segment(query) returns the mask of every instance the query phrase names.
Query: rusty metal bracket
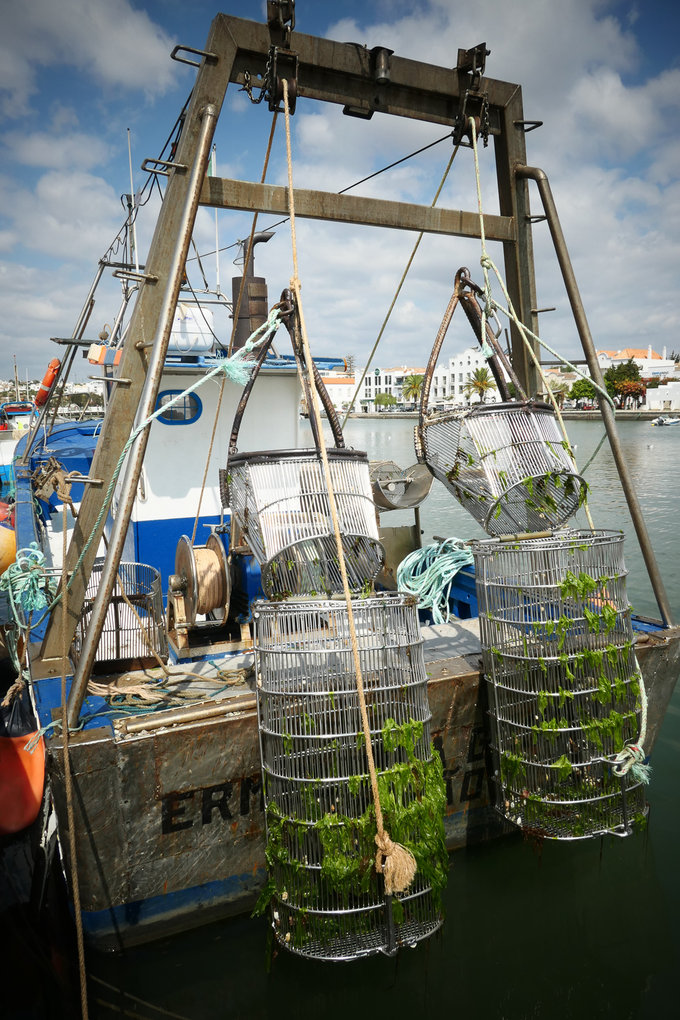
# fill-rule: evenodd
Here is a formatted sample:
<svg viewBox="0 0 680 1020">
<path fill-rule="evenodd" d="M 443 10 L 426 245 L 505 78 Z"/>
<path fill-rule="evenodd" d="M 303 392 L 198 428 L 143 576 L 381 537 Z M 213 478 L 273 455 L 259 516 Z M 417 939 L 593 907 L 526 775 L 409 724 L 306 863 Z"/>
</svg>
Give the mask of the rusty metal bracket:
<svg viewBox="0 0 680 1020">
<path fill-rule="evenodd" d="M 271 54 L 270 85 L 268 97 L 268 104 L 270 112 L 283 112 L 283 79 L 288 81 L 288 91 L 289 111 L 291 115 L 295 112 L 297 93 L 297 84 L 299 60 L 296 52 L 274 46 Z"/>
<path fill-rule="evenodd" d="M 477 136 L 483 140 L 484 147 L 488 146 L 490 124 L 488 96 L 486 92 L 479 92 L 471 88 L 464 90 L 459 111 L 455 119 L 452 134 L 454 148 L 459 145 L 463 147 L 472 147 L 472 141 L 470 135 L 469 119 L 474 118 Z"/>
<path fill-rule="evenodd" d="M 461 73 L 470 73 L 473 77 L 473 87 L 479 82 L 485 71 L 486 58 L 491 52 L 487 47 L 485 41 L 467 50 L 460 49 L 458 50 L 456 70 Z"/>
<path fill-rule="evenodd" d="M 195 61 L 178 55 L 182 52 L 192 53 L 206 59 L 206 61 L 216 63 L 219 57 L 215 53 L 185 45 L 179 44 L 173 48 L 171 55 L 171 59 L 184 63 L 190 66 L 201 67 L 200 61 Z"/>
<path fill-rule="evenodd" d="M 273 46 L 278 46 L 288 49 L 290 45 L 290 36 L 295 27 L 295 0 L 267 0 L 267 23 Z"/>
</svg>

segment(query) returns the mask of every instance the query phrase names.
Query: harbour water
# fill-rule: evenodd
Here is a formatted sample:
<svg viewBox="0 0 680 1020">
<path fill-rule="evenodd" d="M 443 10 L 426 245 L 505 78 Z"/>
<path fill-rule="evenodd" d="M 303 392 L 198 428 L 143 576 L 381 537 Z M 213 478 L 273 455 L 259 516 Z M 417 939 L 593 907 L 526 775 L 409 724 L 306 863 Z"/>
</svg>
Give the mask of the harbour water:
<svg viewBox="0 0 680 1020">
<path fill-rule="evenodd" d="M 481 1018 L 573 1020 L 656 1018 L 674 1013 L 680 961 L 680 882 L 676 873 L 680 830 L 677 777 L 680 746 L 680 690 L 675 693 L 653 756 L 653 777 L 649 789 L 650 825 L 646 836 L 535 846 L 518 835 L 452 855 L 444 927 L 437 937 L 392 959 L 378 957 L 351 964 L 317 964 L 280 952 L 267 967 L 267 921 L 238 918 L 117 955 L 88 954 L 92 1016 L 179 1017 L 203 1020 L 222 1018 L 276 1018 L 286 1014 L 327 1019 L 381 1015 L 396 1017 L 461 1015 Z M 680 501 L 680 474 L 677 470 L 680 430 L 652 428 L 649 422 L 623 422 L 619 430 L 676 618 L 680 615 L 680 581 L 676 515 Z M 638 613 L 658 616 L 606 440 L 585 473 L 591 487 L 590 506 L 596 526 L 625 530 L 629 597 Z M 413 463 L 413 422 L 385 415 L 384 419 L 351 419 L 345 431 L 347 444 L 367 450 L 371 459 L 391 459 L 405 467 Z M 437 536 L 482 537 L 482 532 L 436 481 L 422 512 L 423 542 Z M 599 423 L 569 422 L 569 433 L 582 469 L 595 450 L 604 431 Z M 398 513 L 385 515 L 384 524 L 400 524 Z"/>
</svg>

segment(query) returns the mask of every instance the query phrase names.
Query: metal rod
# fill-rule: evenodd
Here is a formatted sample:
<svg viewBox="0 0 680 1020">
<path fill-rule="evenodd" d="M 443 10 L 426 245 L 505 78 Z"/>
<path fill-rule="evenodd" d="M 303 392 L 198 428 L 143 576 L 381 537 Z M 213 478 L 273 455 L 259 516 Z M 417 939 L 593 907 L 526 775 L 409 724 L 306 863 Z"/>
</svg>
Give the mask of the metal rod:
<svg viewBox="0 0 680 1020">
<path fill-rule="evenodd" d="M 525 166 L 516 166 L 516 176 L 536 181 L 544 209 L 577 328 L 591 376 L 598 385 L 604 388 L 605 384 L 563 233 L 547 175 L 540 168 Z M 673 625 L 669 601 L 653 550 L 638 498 L 630 474 L 615 422 L 614 410 L 603 398 L 600 402 L 600 410 L 631 517 L 663 622 L 668 627 Z"/>
<path fill-rule="evenodd" d="M 144 421 L 154 410 L 166 356 L 174 313 L 198 204 L 198 197 L 204 178 L 217 116 L 215 105 L 208 104 L 203 111 L 196 151 L 177 236 L 177 241 L 171 259 L 154 339 L 154 347 L 150 356 L 147 374 L 138 409 L 137 422 Z M 147 444 L 150 429 L 148 425 L 135 439 L 129 451 L 121 487 L 120 499 L 109 542 L 108 550 L 83 647 L 68 699 L 68 725 L 73 728 L 77 723 L 114 586 L 128 528 Z"/>
<path fill-rule="evenodd" d="M 133 733 L 160 728 L 161 726 L 175 725 L 219 717 L 232 713 L 255 710 L 257 706 L 256 696 L 250 694 L 246 696 L 241 696 L 210 705 L 183 709 L 175 708 L 166 712 L 159 712 L 133 720 L 125 720 L 120 725 L 120 730 L 124 733 Z"/>
</svg>

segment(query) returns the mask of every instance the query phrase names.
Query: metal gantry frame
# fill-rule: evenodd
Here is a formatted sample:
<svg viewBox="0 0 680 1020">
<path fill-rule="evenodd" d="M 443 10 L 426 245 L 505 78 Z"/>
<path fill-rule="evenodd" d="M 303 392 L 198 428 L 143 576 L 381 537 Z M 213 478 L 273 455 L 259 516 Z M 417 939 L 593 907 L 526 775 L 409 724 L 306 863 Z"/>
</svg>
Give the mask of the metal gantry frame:
<svg viewBox="0 0 680 1020">
<path fill-rule="evenodd" d="M 519 319 L 533 332 L 538 333 L 528 177 L 540 172 L 527 167 L 525 133 L 537 124 L 524 119 L 521 86 L 485 77 L 486 45 L 458 50 L 456 67 L 445 68 L 397 56 L 387 48 L 337 42 L 294 32 L 291 3 L 268 3 L 268 25 L 220 14 L 214 18 L 204 51 L 178 46 L 172 56 L 198 68 L 176 155 L 162 170 L 167 174 L 167 187 L 146 263 L 144 278 L 123 347 L 118 374 L 121 383 L 114 387 L 91 469 L 93 477 L 110 479 L 136 419 L 141 422 L 155 404 L 192 231 L 198 206 L 288 214 L 287 190 L 272 185 L 205 176 L 214 132 L 228 86 L 260 87 L 272 110 L 279 106 L 281 76 L 290 80 L 292 96 L 340 105 L 346 114 L 369 120 L 377 112 L 451 127 L 454 141 L 464 141 L 468 117 L 474 117 L 479 136 L 494 143 L 499 215 L 484 215 L 486 239 L 502 242 L 506 285 Z M 436 208 L 297 188 L 295 195 L 296 216 L 474 238 L 480 238 L 479 212 Z M 76 723 L 96 649 L 100 626 L 114 583 L 119 552 L 128 527 L 149 428 L 136 441 L 128 458 L 109 554 L 111 568 L 101 577 L 99 611 L 93 611 L 88 648 L 83 650 L 69 701 L 69 723 Z M 95 527 L 101 506 L 102 491 L 88 488 L 83 499 L 67 557 L 67 571 L 73 571 L 87 540 L 95 534 L 69 590 L 67 641 L 71 639 L 82 609 L 84 594 L 104 522 Z M 664 623 L 670 623 L 670 609 L 622 455 L 617 462 Z M 64 644 L 60 613 L 52 615 L 40 652 L 40 676 L 61 673 Z M 510 333 L 514 369 L 527 393 L 537 392 L 539 382 L 522 338 L 513 323 Z M 581 307 L 574 279 L 563 271 L 573 307 Z M 589 363 L 594 359 L 585 342 L 591 335 L 576 316 Z M 618 444 L 613 419 L 605 419 L 615 453 Z M 596 355 L 590 372 L 598 372 Z"/>
</svg>

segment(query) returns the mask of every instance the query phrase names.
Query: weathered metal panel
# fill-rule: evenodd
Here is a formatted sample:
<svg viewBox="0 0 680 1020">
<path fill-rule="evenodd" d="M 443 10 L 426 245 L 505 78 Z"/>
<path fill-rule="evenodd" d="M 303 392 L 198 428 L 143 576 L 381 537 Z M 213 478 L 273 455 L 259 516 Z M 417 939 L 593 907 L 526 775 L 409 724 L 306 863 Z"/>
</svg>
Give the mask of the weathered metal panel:
<svg viewBox="0 0 680 1020">
<path fill-rule="evenodd" d="M 294 189 L 295 212 L 297 217 L 475 238 L 480 238 L 480 221 L 477 213 L 357 196 L 343 195 L 307 189 Z M 208 177 L 204 182 L 200 197 L 200 204 L 221 208 L 239 209 L 288 215 L 288 188 L 225 178 Z M 484 216 L 485 234 L 488 240 L 514 242 L 516 233 L 514 221 L 510 217 L 489 214 Z"/>
</svg>

